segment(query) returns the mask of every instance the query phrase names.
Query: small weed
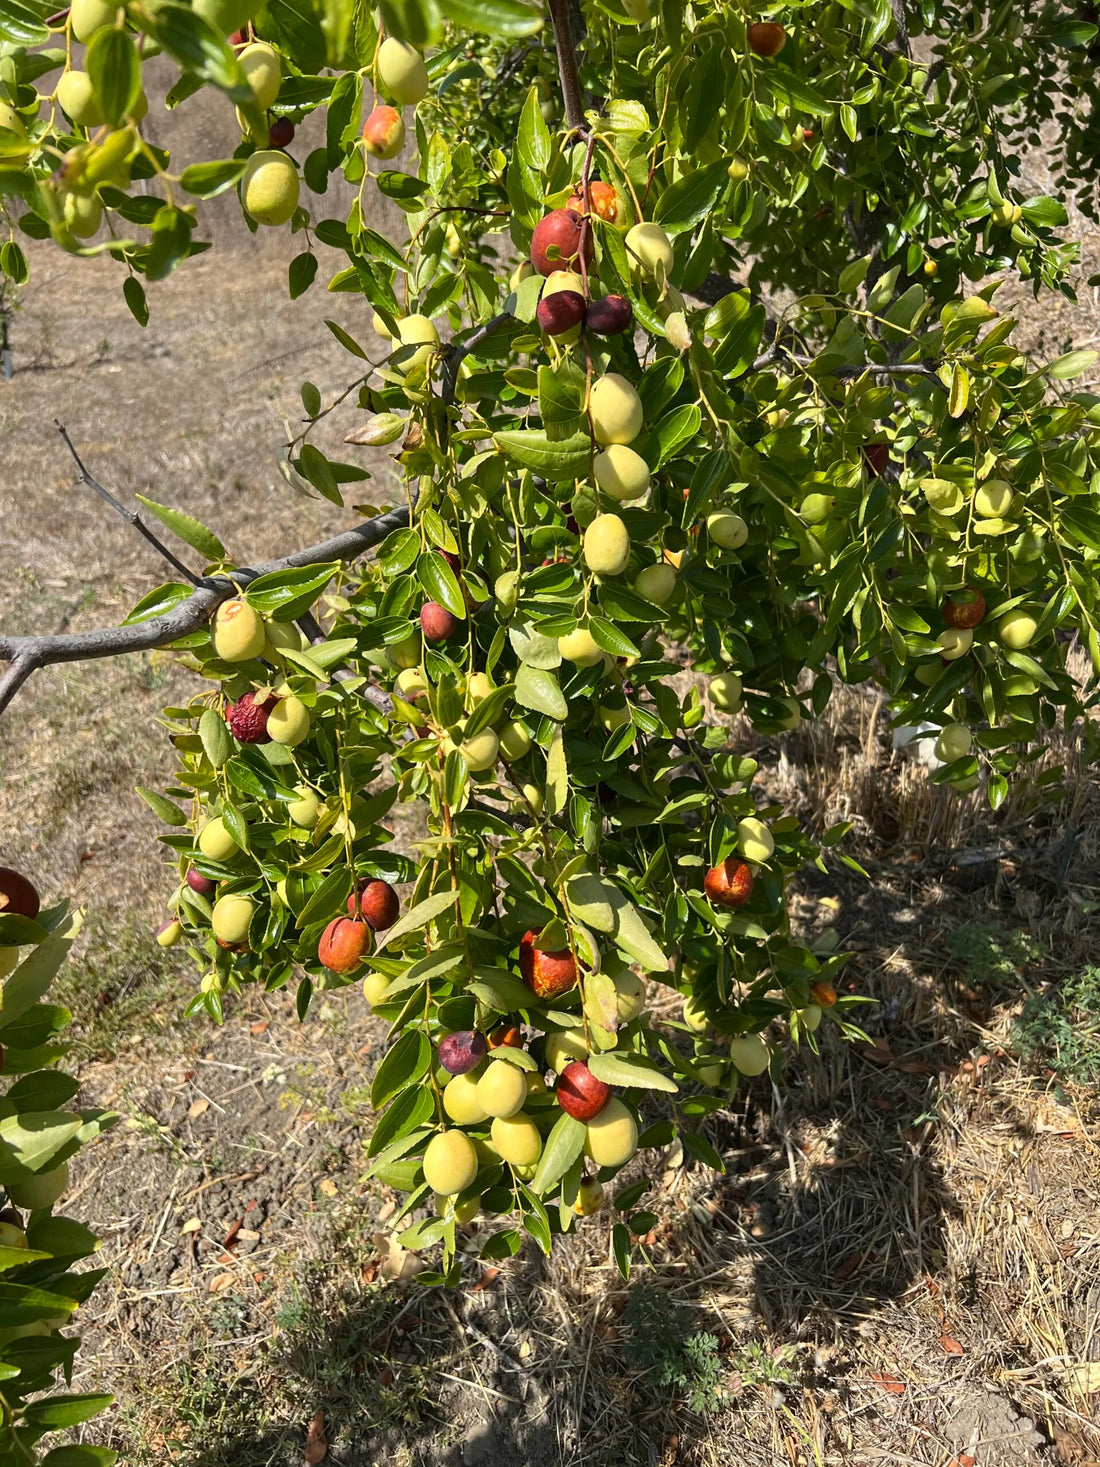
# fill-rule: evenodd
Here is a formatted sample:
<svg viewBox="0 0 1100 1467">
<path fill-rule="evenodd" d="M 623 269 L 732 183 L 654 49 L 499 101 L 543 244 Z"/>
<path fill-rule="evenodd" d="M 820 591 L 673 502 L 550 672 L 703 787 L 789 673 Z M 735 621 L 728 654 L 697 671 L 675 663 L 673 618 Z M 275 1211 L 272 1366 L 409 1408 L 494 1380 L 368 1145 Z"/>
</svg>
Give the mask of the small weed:
<svg viewBox="0 0 1100 1467">
<path fill-rule="evenodd" d="M 692 1413 L 702 1415 L 723 1405 L 727 1397 L 717 1338 L 712 1334 L 692 1329 L 692 1310 L 657 1288 L 639 1286 L 632 1290 L 622 1320 L 628 1337 L 623 1349 L 624 1357 L 632 1367 L 645 1371 L 654 1387 L 686 1398 Z"/>
<path fill-rule="evenodd" d="M 1017 929 L 1007 929 L 995 924 L 967 923 L 948 936 L 946 945 L 962 967 L 964 977 L 969 985 L 995 990 L 1018 989 L 1025 985 L 1027 969 L 1043 960 L 1043 950 L 1040 944 L 1028 934 Z"/>
<path fill-rule="evenodd" d="M 1062 1079 L 1082 1085 L 1095 1086 L 1100 1082 L 1100 967 L 1090 966 L 1054 989 L 1028 999 L 1009 1036 L 1010 1047 L 1027 1062 L 1045 1064 Z"/>
</svg>

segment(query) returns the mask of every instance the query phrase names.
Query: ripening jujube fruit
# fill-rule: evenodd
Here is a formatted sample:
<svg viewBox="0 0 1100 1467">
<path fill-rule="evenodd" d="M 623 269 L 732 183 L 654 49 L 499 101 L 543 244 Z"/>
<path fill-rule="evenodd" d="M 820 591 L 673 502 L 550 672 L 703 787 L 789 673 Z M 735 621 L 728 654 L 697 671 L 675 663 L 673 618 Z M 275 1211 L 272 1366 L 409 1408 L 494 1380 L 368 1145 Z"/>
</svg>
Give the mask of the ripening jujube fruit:
<svg viewBox="0 0 1100 1467">
<path fill-rule="evenodd" d="M 40 910 L 40 899 L 37 891 L 31 882 L 19 872 L 7 867 L 0 867 L 0 915 L 18 915 L 32 920 L 36 918 Z"/>
<path fill-rule="evenodd" d="M 335 973 L 344 974 L 351 972 L 359 966 L 370 945 L 370 930 L 366 922 L 345 917 L 340 917 L 332 920 L 326 927 L 319 941 L 318 950 L 318 959 L 324 967 Z"/>
<path fill-rule="evenodd" d="M 601 1112 L 611 1099 L 611 1087 L 594 1076 L 585 1062 L 578 1060 L 567 1065 L 561 1073 L 554 1093 L 558 1103 L 568 1114 L 581 1121 L 588 1122 Z"/>
<path fill-rule="evenodd" d="M 521 977 L 537 998 L 546 1000 L 556 997 L 572 988 L 577 978 L 576 962 L 571 949 L 547 950 L 539 947 L 539 933 L 532 930 L 526 933 L 521 941 L 519 951 L 519 962 Z"/>
<path fill-rule="evenodd" d="M 384 160 L 394 159 L 401 151 L 405 141 L 405 127 L 400 112 L 392 106 L 383 104 L 375 108 L 365 120 L 362 133 L 366 150 L 371 156 Z"/>
<path fill-rule="evenodd" d="M 155 938 L 158 946 L 167 947 L 176 945 L 182 937 L 182 927 L 180 921 L 175 917 L 164 922 L 158 927 Z"/>
<path fill-rule="evenodd" d="M 751 870 L 747 863 L 738 856 L 731 855 L 718 865 L 707 871 L 704 880 L 704 889 L 710 900 L 722 906 L 739 907 L 749 900 L 754 883 Z"/>
<path fill-rule="evenodd" d="M 623 1165 L 637 1152 L 638 1128 L 633 1115 L 619 1097 L 612 1097 L 593 1120 L 587 1124 L 584 1152 L 599 1167 L 618 1167 Z"/>
<path fill-rule="evenodd" d="M 593 229 L 579 214 L 567 209 L 558 209 L 547 215 L 536 225 L 532 235 L 530 250 L 531 263 L 536 273 L 547 276 L 579 261 L 582 247 L 582 235 L 585 265 L 591 264 L 594 256 Z"/>
<path fill-rule="evenodd" d="M 758 22 L 748 26 L 747 37 L 749 48 L 756 54 L 765 58 L 773 57 L 783 49 L 787 40 L 785 28 L 777 22 Z"/>
<path fill-rule="evenodd" d="M 447 1036 L 439 1042 L 439 1059 L 443 1067 L 452 1075 L 462 1075 L 475 1068 L 487 1054 L 488 1045 L 485 1035 L 477 1031 L 461 1031 Z"/>
<path fill-rule="evenodd" d="M 494 1117 L 509 1117 L 516 1114 L 522 1107 L 527 1095 L 526 1083 L 523 1070 L 503 1060 L 493 1060 L 489 1064 L 477 1083 L 477 1098 L 488 1115 Z"/>
<path fill-rule="evenodd" d="M 471 1141 L 460 1131 L 448 1130 L 435 1135 L 427 1146 L 422 1163 L 425 1181 L 434 1192 L 447 1196 L 462 1192 L 472 1185 L 476 1178 L 478 1169 L 477 1154 Z"/>
</svg>

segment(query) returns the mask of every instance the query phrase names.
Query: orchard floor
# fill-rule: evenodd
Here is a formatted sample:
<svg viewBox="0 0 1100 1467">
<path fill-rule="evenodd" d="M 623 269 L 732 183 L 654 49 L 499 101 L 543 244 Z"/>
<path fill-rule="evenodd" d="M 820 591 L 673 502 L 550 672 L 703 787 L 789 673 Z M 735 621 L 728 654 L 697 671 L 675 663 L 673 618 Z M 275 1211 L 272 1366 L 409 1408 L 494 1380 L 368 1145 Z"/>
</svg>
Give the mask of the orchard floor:
<svg viewBox="0 0 1100 1467">
<path fill-rule="evenodd" d="M 831 926 L 854 955 L 845 982 L 875 1001 L 863 1014 L 870 1045 L 841 1046 L 826 1029 L 819 1056 L 789 1054 L 782 1086 L 745 1085 L 706 1130 L 728 1163 L 721 1178 L 670 1155 L 646 1157 L 656 1224 L 625 1286 L 610 1261 L 608 1216 L 594 1217 L 548 1261 L 532 1250 L 498 1269 L 474 1266 L 458 1294 L 419 1290 L 385 1230 L 395 1198 L 363 1178 L 369 1082 L 383 1039 L 358 994 L 326 995 L 302 1026 L 284 996 L 237 1001 L 220 1030 L 180 1018 L 193 978 L 148 939 L 170 885 L 153 818 L 131 791 L 164 778 L 171 758 L 156 712 L 189 686 L 168 659 L 152 655 L 122 663 L 52 669 L 35 677 L 0 723 L 0 857 L 24 866 L 46 893 L 86 904 L 91 918 L 63 995 L 75 1012 L 85 1100 L 117 1107 L 124 1122 L 85 1156 L 69 1206 L 101 1231 L 109 1276 L 87 1310 L 77 1386 L 114 1389 L 118 1405 L 87 1432 L 135 1467 L 279 1467 L 302 1462 L 310 1420 L 323 1412 L 330 1460 L 351 1467 L 608 1464 L 719 1467 L 839 1463 L 1072 1464 L 1100 1460 L 1100 1118 L 1095 1089 L 1059 1080 L 1013 1038 L 1025 991 L 1044 996 L 1053 1013 L 1067 981 L 1093 972 L 1100 884 L 1099 800 L 1093 776 L 1072 767 L 1065 792 L 1035 812 L 1010 803 L 997 817 L 931 790 L 911 764 L 891 751 L 875 706 L 846 696 L 821 726 L 757 745 L 740 725 L 734 736 L 761 759 L 760 794 L 787 798 L 809 823 L 850 817 L 867 882 L 836 864 L 802 882 L 796 915 L 807 933 Z M 346 383 L 350 362 L 317 319 L 317 293 L 285 303 L 286 240 L 195 260 L 155 292 L 147 331 L 131 323 L 111 272 L 42 254 L 14 330 L 16 378 L 0 387 L 0 625 L 12 631 L 112 623 L 162 576 L 155 557 L 88 490 L 78 490 L 52 423 L 57 414 L 104 483 L 184 507 L 213 525 L 244 561 L 278 553 L 347 523 L 350 516 L 285 488 L 273 460 L 307 377 L 328 397 Z M 1011 954 L 998 969 L 952 953 L 959 931 L 979 922 L 998 929 Z M 334 295 L 325 308 L 373 350 L 362 306 Z M 362 502 L 385 503 L 395 488 L 378 453 Z M 355 413 L 330 418 L 319 441 L 339 454 Z M 1064 325 L 1082 341 L 1095 327 L 1092 308 Z"/>
</svg>

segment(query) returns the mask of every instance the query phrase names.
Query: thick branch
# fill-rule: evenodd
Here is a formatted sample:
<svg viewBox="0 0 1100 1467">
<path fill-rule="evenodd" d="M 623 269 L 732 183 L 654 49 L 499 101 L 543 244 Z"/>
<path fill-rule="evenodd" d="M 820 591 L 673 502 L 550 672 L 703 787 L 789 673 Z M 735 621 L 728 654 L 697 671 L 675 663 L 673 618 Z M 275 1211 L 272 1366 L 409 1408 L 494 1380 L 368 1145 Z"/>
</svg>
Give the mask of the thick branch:
<svg viewBox="0 0 1100 1467">
<path fill-rule="evenodd" d="M 0 635 L 0 660 L 13 664 L 0 680 L 0 714 L 4 711 L 28 675 L 38 667 L 56 663 L 96 659 L 165 646 L 205 625 L 219 604 L 259 577 L 282 570 L 356 558 L 408 523 L 409 509 L 400 506 L 316 545 L 254 567 L 239 568 L 229 575 L 204 578 L 192 595 L 169 612 L 136 624 L 71 634 L 18 637 Z"/>
<path fill-rule="evenodd" d="M 566 121 L 572 130 L 585 131 L 585 116 L 579 81 L 576 46 L 574 40 L 570 21 L 568 0 L 548 0 L 548 6 L 553 26 Z"/>
</svg>

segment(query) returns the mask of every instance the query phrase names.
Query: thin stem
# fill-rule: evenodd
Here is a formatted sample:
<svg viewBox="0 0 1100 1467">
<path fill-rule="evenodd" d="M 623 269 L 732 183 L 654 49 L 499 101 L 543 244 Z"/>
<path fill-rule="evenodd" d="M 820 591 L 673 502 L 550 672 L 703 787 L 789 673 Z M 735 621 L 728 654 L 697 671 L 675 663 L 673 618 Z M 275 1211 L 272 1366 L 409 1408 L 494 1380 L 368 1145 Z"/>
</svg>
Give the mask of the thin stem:
<svg viewBox="0 0 1100 1467">
<path fill-rule="evenodd" d="M 461 344 L 450 344 L 445 350 L 445 358 L 442 370 L 442 400 L 445 406 L 449 407 L 453 406 L 457 388 L 458 374 L 465 357 L 473 351 L 498 327 L 514 319 L 510 312 L 502 312 L 477 329 Z"/>
<path fill-rule="evenodd" d="M 93 489 L 124 519 L 135 529 L 177 570 L 194 586 L 200 586 L 200 579 L 167 548 L 155 533 L 149 529 L 135 510 L 129 509 L 119 501 L 103 486 L 91 476 L 76 450 L 65 428 L 56 418 L 55 424 L 62 439 L 74 460 L 77 468 L 77 480 Z"/>
<path fill-rule="evenodd" d="M 570 130 L 585 132 L 585 116 L 579 81 L 576 47 L 573 38 L 568 8 L 568 0 L 548 0 L 548 7 L 553 25 L 561 86 L 566 120 Z"/>
</svg>

